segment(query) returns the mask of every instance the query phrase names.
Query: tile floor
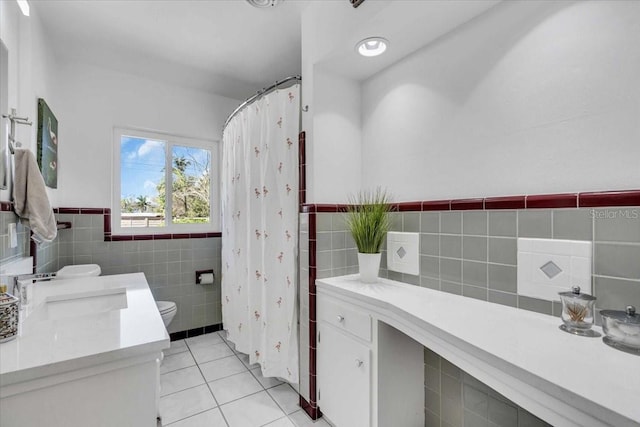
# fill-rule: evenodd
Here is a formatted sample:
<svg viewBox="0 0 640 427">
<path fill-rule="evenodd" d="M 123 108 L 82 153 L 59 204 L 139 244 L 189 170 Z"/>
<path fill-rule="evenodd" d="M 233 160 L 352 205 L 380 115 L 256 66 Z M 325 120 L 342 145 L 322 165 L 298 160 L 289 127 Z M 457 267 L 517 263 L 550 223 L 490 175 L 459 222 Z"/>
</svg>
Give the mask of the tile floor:
<svg viewBox="0 0 640 427">
<path fill-rule="evenodd" d="M 328 423 L 321 419 L 314 423 L 298 405 L 298 395 L 290 385 L 272 378 L 266 378 L 261 375 L 259 365 L 249 365 L 248 356 L 234 351 L 233 343 L 226 343 L 224 332 L 217 332 L 183 340 L 171 342 L 171 348 L 164 352 L 165 356 L 161 368 L 161 388 L 160 411 L 163 426 L 180 427 L 321 427 L 329 427 Z"/>
</svg>

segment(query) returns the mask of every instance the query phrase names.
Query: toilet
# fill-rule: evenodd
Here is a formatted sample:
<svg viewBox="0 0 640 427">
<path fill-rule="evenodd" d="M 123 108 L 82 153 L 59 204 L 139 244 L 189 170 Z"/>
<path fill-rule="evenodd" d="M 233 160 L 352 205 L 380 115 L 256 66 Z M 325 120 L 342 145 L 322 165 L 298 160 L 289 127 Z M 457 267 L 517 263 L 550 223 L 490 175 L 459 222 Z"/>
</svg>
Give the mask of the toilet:
<svg viewBox="0 0 640 427">
<path fill-rule="evenodd" d="M 177 312 L 177 307 L 175 302 L 169 301 L 155 301 L 165 326 L 167 329 Z"/>
<path fill-rule="evenodd" d="M 57 271 L 55 277 L 58 279 L 70 279 L 86 277 L 91 277 L 100 276 L 101 272 L 100 266 L 96 264 L 82 264 L 78 265 L 68 265 Z"/>
</svg>

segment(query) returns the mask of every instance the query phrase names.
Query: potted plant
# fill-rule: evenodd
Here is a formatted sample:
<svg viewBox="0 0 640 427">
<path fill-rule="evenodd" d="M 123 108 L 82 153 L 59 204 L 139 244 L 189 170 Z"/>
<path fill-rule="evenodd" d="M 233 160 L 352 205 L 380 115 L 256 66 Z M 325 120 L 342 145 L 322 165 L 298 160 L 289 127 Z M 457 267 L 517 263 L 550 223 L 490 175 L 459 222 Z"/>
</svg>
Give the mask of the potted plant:
<svg viewBox="0 0 640 427">
<path fill-rule="evenodd" d="M 358 248 L 358 261 L 361 281 L 367 283 L 373 283 L 377 281 L 381 258 L 381 248 L 390 226 L 390 219 L 389 214 L 392 209 L 387 192 L 378 187 L 375 191 L 362 191 L 355 197 L 350 197 L 350 204 L 347 210 L 346 222 Z"/>
</svg>

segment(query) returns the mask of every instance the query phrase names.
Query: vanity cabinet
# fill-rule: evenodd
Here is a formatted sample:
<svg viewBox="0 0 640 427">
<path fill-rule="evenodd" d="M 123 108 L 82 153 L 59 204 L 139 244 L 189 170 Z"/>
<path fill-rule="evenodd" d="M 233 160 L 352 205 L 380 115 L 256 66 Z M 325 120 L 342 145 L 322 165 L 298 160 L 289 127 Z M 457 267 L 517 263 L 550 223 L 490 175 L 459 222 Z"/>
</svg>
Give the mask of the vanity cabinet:
<svg viewBox="0 0 640 427">
<path fill-rule="evenodd" d="M 159 391 L 159 368 L 162 350 L 169 347 L 169 337 L 143 273 L 132 274 L 91 277 L 82 280 L 62 279 L 40 284 L 33 288 L 30 306 L 24 308 L 20 335 L 13 340 L 0 344 L 0 427 L 27 427 L 36 426 L 59 427 L 155 427 L 157 423 Z"/>
<path fill-rule="evenodd" d="M 640 427 L 640 372 L 637 355 L 622 352 L 605 345 L 601 341 L 563 333 L 558 328 L 559 318 L 384 279 L 373 284 L 361 283 L 357 275 L 316 280 L 316 310 L 318 322 L 317 383 L 321 394 L 320 409 L 336 427 L 368 426 L 379 427 L 399 426 L 410 427 L 424 426 L 424 345 L 478 380 L 550 424 L 565 427 Z M 352 370 L 356 358 L 363 361 L 362 370 Z M 560 360 L 570 360 L 572 369 L 568 369 Z M 602 369 L 602 360 L 607 362 L 607 369 Z M 576 358 L 576 353 L 591 356 Z M 589 372 L 586 376 L 575 372 Z"/>
<path fill-rule="evenodd" d="M 371 383 L 370 354 L 371 349 L 325 323 L 321 323 L 318 328 L 319 339 L 318 346 L 319 350 L 318 355 L 318 378 L 322 378 L 319 384 L 319 404 L 326 415 L 336 426 L 366 427 L 370 425 L 370 387 Z"/>
<path fill-rule="evenodd" d="M 358 312 L 341 304 L 329 297 L 318 297 L 318 319 L 317 338 L 318 352 L 317 356 L 318 388 L 318 402 L 323 412 L 337 427 L 341 426 L 366 427 L 370 425 L 371 389 L 371 351 L 368 342 L 371 336 L 371 318 L 367 314 Z"/>
<path fill-rule="evenodd" d="M 423 350 L 421 345 L 397 330 L 377 320 L 369 313 L 346 299 L 319 292 L 317 296 L 317 372 L 318 404 L 325 417 L 336 427 L 370 427 L 398 425 L 410 427 L 424 426 Z"/>
</svg>

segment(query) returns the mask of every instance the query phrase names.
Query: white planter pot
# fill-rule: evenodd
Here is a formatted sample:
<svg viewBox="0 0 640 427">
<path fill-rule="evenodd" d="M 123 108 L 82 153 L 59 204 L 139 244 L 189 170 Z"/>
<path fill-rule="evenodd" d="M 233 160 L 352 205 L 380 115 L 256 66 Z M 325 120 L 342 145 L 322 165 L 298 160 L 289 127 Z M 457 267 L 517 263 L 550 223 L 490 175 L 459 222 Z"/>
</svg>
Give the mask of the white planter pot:
<svg viewBox="0 0 640 427">
<path fill-rule="evenodd" d="M 360 277 L 361 282 L 368 283 L 374 283 L 378 281 L 378 276 L 380 267 L 381 257 L 381 253 L 372 254 L 366 253 L 358 253 L 358 258 Z"/>
</svg>

